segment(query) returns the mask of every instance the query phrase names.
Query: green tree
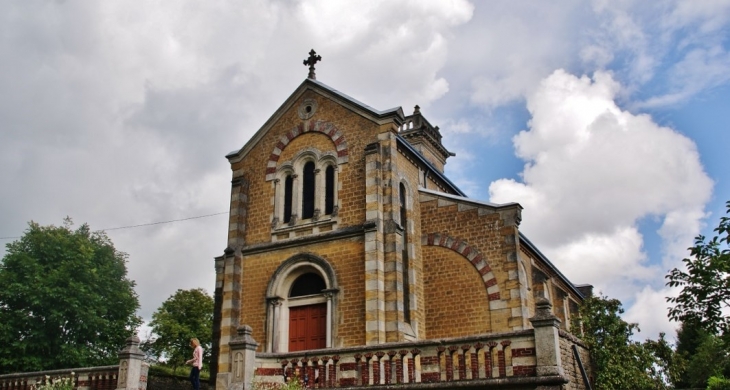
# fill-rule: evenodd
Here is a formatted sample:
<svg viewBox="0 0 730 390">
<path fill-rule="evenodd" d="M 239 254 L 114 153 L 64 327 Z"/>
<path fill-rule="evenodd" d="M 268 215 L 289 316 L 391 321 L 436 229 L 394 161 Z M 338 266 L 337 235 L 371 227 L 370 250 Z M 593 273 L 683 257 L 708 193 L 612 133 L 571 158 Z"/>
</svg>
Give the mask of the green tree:
<svg viewBox="0 0 730 390">
<path fill-rule="evenodd" d="M 579 322 L 576 326 L 582 326 L 583 332 L 583 339 L 589 347 L 594 370 L 595 387 L 602 390 L 649 389 L 662 389 L 666 388 L 663 377 L 667 374 L 657 368 L 658 359 L 653 350 L 659 350 L 666 354 L 665 346 L 657 342 L 653 345 L 648 346 L 631 340 L 634 330 L 638 330 L 637 324 L 628 323 L 619 316 L 624 312 L 621 302 L 615 299 L 611 299 L 605 297 L 587 297 L 581 306 Z"/>
<path fill-rule="evenodd" d="M 718 377 L 730 374 L 730 358 L 725 343 L 721 337 L 710 334 L 706 334 L 697 348 L 694 354 L 689 357 L 686 374 L 690 386 L 696 388 L 703 388 L 707 386 L 709 378 L 714 376 Z"/>
<path fill-rule="evenodd" d="M 730 217 L 725 216 L 720 219 L 719 226 L 713 230 L 718 234 L 708 241 L 704 236 L 700 235 L 695 238 L 695 245 L 690 248 L 690 257 L 683 259 L 686 271 L 676 268 L 672 269 L 666 277 L 668 287 L 680 287 L 681 291 L 677 297 L 668 297 L 667 301 L 673 305 L 669 311 L 669 318 L 673 320 L 696 325 L 712 334 L 726 334 L 729 326 L 728 318 L 722 311 L 730 307 Z M 727 204 L 727 213 L 730 214 L 730 200 Z"/>
<path fill-rule="evenodd" d="M 159 359 L 164 359 L 166 363 L 176 368 L 192 357 L 192 351 L 189 341 L 193 337 L 198 338 L 204 350 L 204 361 L 209 363 L 211 354 L 212 338 L 212 329 L 214 306 L 213 298 L 208 295 L 205 290 L 199 288 L 188 290 L 178 290 L 164 302 L 155 312 L 150 323 L 153 333 L 157 335 L 155 339 L 146 343 L 146 349 Z"/>
<path fill-rule="evenodd" d="M 677 330 L 676 343 L 676 353 L 677 359 L 681 361 L 683 366 L 676 378 L 674 378 L 672 382 L 676 388 L 689 388 L 693 387 L 693 379 L 690 377 L 691 373 L 687 368 L 693 358 L 696 354 L 699 347 L 711 335 L 696 324 L 688 322 L 682 322 Z"/>
<path fill-rule="evenodd" d="M 72 221 L 66 217 L 63 226 L 43 226 L 31 221 L 22 238 L 6 245 L 7 251 L 0 264 L 0 341 L 3 350 L 0 356 L 0 373 L 66 368 L 117 363 L 117 354 L 142 320 L 134 314 L 140 305 L 134 289 L 135 283 L 127 278 L 126 254 L 117 250 L 104 232 L 91 232 L 88 225 L 84 224 L 74 231 Z"/>
<path fill-rule="evenodd" d="M 680 381 L 686 369 L 687 362 L 682 355 L 678 353 L 666 339 L 666 334 L 661 332 L 657 341 L 647 339 L 642 346 L 653 356 L 654 362 L 649 368 L 649 373 L 655 383 L 662 382 L 661 386 L 655 388 L 666 388 L 664 384 L 675 384 Z"/>
</svg>

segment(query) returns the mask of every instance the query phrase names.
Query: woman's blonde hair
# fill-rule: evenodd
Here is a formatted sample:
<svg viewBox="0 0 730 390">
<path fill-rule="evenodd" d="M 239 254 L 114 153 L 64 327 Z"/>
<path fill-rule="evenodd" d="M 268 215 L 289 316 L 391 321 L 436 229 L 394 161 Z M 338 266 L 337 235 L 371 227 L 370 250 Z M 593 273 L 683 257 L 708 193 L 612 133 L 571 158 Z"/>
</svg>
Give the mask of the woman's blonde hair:
<svg viewBox="0 0 730 390">
<path fill-rule="evenodd" d="M 200 343 L 198 339 L 196 338 L 192 338 L 191 337 L 190 342 L 193 343 L 196 347 L 200 345 Z"/>
</svg>

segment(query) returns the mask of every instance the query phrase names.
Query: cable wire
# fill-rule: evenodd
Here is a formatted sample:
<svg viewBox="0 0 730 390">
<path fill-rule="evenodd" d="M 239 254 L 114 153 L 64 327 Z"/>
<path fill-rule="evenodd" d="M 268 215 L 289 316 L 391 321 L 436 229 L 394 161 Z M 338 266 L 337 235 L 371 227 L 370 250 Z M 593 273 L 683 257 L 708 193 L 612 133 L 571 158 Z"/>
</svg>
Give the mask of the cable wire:
<svg viewBox="0 0 730 390">
<path fill-rule="evenodd" d="M 205 215 L 166 221 L 154 222 L 150 223 L 133 225 L 101 229 L 98 230 L 104 231 L 108 231 L 126 229 L 148 226 L 164 224 L 177 222 L 203 218 L 215 216 L 220 215 L 227 214 L 230 212 L 227 211 L 223 212 Z M 18 236 L 16 237 L 0 237 L 0 239 L 18 239 L 22 237 Z"/>
</svg>

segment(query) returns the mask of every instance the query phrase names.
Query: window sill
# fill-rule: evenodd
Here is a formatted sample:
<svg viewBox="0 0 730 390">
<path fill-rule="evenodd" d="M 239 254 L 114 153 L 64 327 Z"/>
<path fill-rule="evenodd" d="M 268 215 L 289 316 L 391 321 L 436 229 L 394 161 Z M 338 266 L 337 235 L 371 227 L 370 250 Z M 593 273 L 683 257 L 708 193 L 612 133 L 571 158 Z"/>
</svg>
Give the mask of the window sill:
<svg viewBox="0 0 730 390">
<path fill-rule="evenodd" d="M 294 225 L 284 224 L 272 229 L 271 233 L 272 237 L 272 241 L 279 241 L 296 238 L 308 235 L 332 231 L 337 229 L 337 218 L 328 215 L 323 218 L 321 218 L 316 221 L 309 219 L 299 221 Z"/>
</svg>

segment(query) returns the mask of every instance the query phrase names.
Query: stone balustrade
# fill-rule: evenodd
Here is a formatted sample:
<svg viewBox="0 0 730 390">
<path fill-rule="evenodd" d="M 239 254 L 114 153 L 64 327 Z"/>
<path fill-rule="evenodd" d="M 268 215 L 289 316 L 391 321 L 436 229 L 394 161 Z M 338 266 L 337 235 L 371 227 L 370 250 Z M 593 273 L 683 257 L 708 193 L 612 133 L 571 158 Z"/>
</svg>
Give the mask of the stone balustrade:
<svg viewBox="0 0 730 390">
<path fill-rule="evenodd" d="M 506 379 L 520 377 L 527 379 L 536 377 L 536 357 L 534 333 L 532 329 L 523 331 L 448 339 L 383 344 L 356 348 L 335 348 L 287 353 L 256 353 L 254 382 L 262 384 L 279 383 L 297 378 L 311 388 L 352 387 L 362 387 L 397 384 L 420 384 L 463 381 L 502 382 Z"/>
<path fill-rule="evenodd" d="M 47 379 L 54 379 L 63 377 L 68 378 L 73 376 L 74 382 L 77 390 L 111 390 L 116 389 L 119 365 L 107 366 L 45 371 L 0 375 L 0 390 L 30 390 L 35 386 L 42 384 Z"/>
<path fill-rule="evenodd" d="M 117 354 L 120 360 L 120 365 L 54 370 L 0 375 L 0 390 L 34 390 L 40 385 L 54 379 L 73 377 L 75 390 L 146 390 L 149 365 L 144 362 L 144 355 L 139 348 L 140 340 L 136 335 L 126 339 L 126 347 Z"/>
</svg>

